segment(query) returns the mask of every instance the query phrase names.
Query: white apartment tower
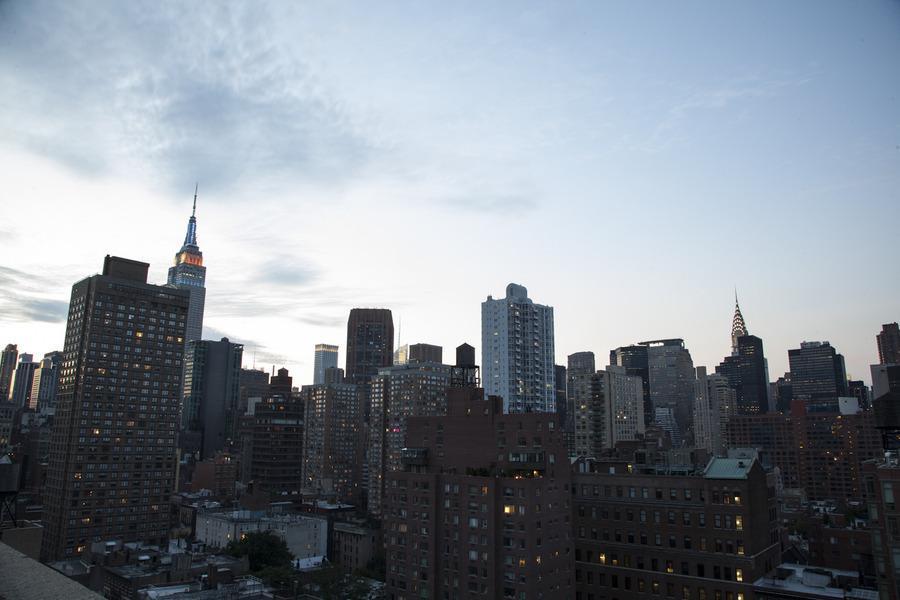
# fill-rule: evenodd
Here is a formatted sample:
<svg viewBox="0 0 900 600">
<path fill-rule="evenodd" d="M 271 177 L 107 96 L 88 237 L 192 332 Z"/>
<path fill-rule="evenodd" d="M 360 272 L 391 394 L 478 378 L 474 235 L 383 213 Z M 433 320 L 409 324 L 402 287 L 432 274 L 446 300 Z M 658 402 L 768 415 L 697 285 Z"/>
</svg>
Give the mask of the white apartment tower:
<svg viewBox="0 0 900 600">
<path fill-rule="evenodd" d="M 540 412 L 555 412 L 554 328 L 552 307 L 534 303 L 527 295 L 527 288 L 511 282 L 506 289 L 506 298 L 494 300 L 490 295 L 482 304 L 482 368 L 483 384 L 486 394 L 503 397 L 504 413 Z"/>
</svg>

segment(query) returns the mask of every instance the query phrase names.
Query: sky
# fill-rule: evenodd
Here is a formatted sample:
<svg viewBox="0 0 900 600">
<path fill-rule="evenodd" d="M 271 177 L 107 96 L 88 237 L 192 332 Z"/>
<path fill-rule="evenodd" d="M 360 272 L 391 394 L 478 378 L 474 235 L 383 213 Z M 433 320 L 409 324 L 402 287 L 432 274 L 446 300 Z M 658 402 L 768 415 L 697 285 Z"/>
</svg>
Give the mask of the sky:
<svg viewBox="0 0 900 600">
<path fill-rule="evenodd" d="M 480 347 L 480 304 L 489 294 L 501 298 L 509 281 L 525 285 L 534 301 L 555 307 L 556 358 L 591 349 L 605 365 L 609 349 L 643 340 L 683 337 L 696 365 L 716 366 L 729 351 L 735 287 L 751 333 L 763 338 L 772 380 L 788 370 L 787 351 L 806 340 L 828 340 L 845 356 L 849 375 L 869 381 L 880 324 L 900 320 L 900 263 L 896 258 L 900 196 L 900 7 L 898 2 L 444 2 L 16 2 L 0 0 L 0 341 L 37 355 L 62 347 L 71 284 L 100 270 L 106 253 L 149 262 L 151 282 L 162 283 L 184 236 L 195 184 L 199 182 L 198 239 L 208 271 L 204 337 L 245 343 L 245 366 L 287 366 L 298 384 L 311 383 L 315 343 L 346 344 L 346 319 L 351 307 L 390 307 L 401 342 L 444 345 L 446 362 L 462 341 Z"/>
</svg>

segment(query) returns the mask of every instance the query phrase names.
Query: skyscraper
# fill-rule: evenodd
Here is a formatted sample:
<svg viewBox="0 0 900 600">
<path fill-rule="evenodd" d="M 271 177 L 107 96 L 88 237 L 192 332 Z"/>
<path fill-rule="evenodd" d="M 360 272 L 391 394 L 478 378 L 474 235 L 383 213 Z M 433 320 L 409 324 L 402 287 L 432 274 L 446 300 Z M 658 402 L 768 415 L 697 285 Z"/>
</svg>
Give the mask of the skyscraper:
<svg viewBox="0 0 900 600">
<path fill-rule="evenodd" d="M 368 506 L 370 513 L 381 514 L 385 492 L 384 485 L 386 474 L 401 467 L 401 452 L 406 442 L 406 427 L 407 419 L 414 416 L 439 416 L 447 414 L 447 392 L 451 379 L 451 366 L 438 363 L 419 362 L 384 368 L 372 379 L 370 393 L 370 421 L 368 447 Z"/>
<path fill-rule="evenodd" d="M 650 426 L 654 420 L 654 412 L 650 393 L 648 347 L 643 345 L 634 345 L 616 348 L 610 352 L 610 365 L 625 367 L 627 375 L 640 377 L 642 381 L 644 414 L 644 420 L 645 426 Z"/>
<path fill-rule="evenodd" d="M 836 406 L 838 397 L 847 395 L 847 380 L 844 359 L 827 341 L 826 342 L 803 342 L 799 349 L 788 350 L 793 399 L 801 399 L 814 404 L 827 404 L 833 402 Z"/>
<path fill-rule="evenodd" d="M 677 428 L 672 431 L 673 443 L 678 444 L 687 438 L 693 425 L 694 383 L 695 375 L 691 356 L 682 339 L 666 339 L 640 343 L 648 348 L 649 379 L 651 398 L 656 415 L 663 415 L 667 424 L 673 422 Z"/>
<path fill-rule="evenodd" d="M 529 298 L 525 287 L 511 282 L 506 289 L 506 298 L 494 299 L 490 296 L 482 304 L 482 367 L 485 394 L 503 397 L 505 412 L 555 412 L 554 327 L 553 308 L 535 303 Z"/>
<path fill-rule="evenodd" d="M 188 291 L 147 284 L 148 264 L 107 255 L 102 274 L 92 276 L 73 285 L 68 316 L 46 487 L 42 557 L 47 561 L 81 554 L 93 542 L 102 538 L 165 544 L 169 527 L 169 498 L 174 489 L 176 447 L 184 341 L 189 302 Z"/>
<path fill-rule="evenodd" d="M 328 368 L 337 368 L 338 362 L 338 353 L 339 349 L 337 345 L 321 344 L 316 344 L 315 348 L 314 367 L 314 373 L 313 384 L 317 385 L 325 383 L 325 373 Z"/>
<path fill-rule="evenodd" d="M 58 382 L 63 355 L 58 351 L 53 351 L 45 354 L 34 374 L 29 407 L 34 410 L 38 410 L 55 407 L 55 403 L 58 386 Z"/>
<path fill-rule="evenodd" d="M 190 304 L 185 341 L 202 339 L 202 333 L 205 298 L 205 281 L 206 269 L 203 265 L 203 258 L 197 242 L 196 229 L 196 212 L 197 190 L 195 191 L 192 214 L 189 221 L 184 242 L 181 248 L 175 256 L 174 265 L 168 270 L 168 285 L 190 291 Z"/>
<path fill-rule="evenodd" d="M 594 390 L 592 385 L 596 370 L 594 353 L 589 351 L 584 351 L 570 354 L 567 359 L 566 380 L 566 396 L 568 404 L 567 410 L 568 420 L 564 427 L 564 437 L 570 456 L 594 456 L 590 449 L 590 440 L 593 427 L 588 421 L 589 416 L 588 407 L 595 400 L 593 396 Z"/>
<path fill-rule="evenodd" d="M 378 372 L 380 368 L 388 367 L 393 364 L 393 354 L 394 332 L 392 314 L 389 309 L 353 308 L 350 313 L 347 332 L 346 376 L 348 383 L 358 384 L 367 384 Z"/>
<path fill-rule="evenodd" d="M 882 325 L 882 330 L 876 337 L 880 364 L 900 364 L 900 327 L 897 322 Z"/>
<path fill-rule="evenodd" d="M 303 464 L 302 473 L 304 490 L 317 494 L 334 493 L 339 501 L 355 503 L 359 501 L 362 471 L 361 466 L 363 454 L 360 432 L 362 425 L 362 403 L 361 390 L 357 385 L 342 383 L 324 383 L 303 387 L 301 391 L 304 402 Z"/>
<path fill-rule="evenodd" d="M 735 414 L 736 392 L 729 384 L 728 378 L 720 374 L 707 374 L 706 367 L 700 366 L 696 368 L 694 422 L 694 445 L 698 448 L 704 448 L 714 455 L 724 457 L 726 449 L 726 437 L 727 425 L 731 417 Z"/>
<path fill-rule="evenodd" d="M 184 363 L 183 397 L 180 445 L 187 454 L 195 454 L 198 461 L 213 457 L 237 439 L 236 426 L 240 396 L 240 382 L 243 345 L 230 342 L 226 337 L 219 342 L 208 340 L 192 340 L 188 342 Z"/>
<path fill-rule="evenodd" d="M 34 373 L 38 365 L 33 359 L 33 354 L 22 353 L 19 357 L 19 361 L 14 372 L 10 389 L 9 399 L 15 406 L 20 408 L 29 406 L 33 384 Z"/>
<path fill-rule="evenodd" d="M 9 398 L 11 381 L 18 357 L 17 345 L 13 344 L 8 344 L 5 348 L 0 356 L 0 402 L 6 401 Z"/>
<path fill-rule="evenodd" d="M 735 311 L 732 324 L 731 339 L 732 352 L 716 369 L 716 373 L 724 375 L 727 379 L 730 387 L 735 391 L 737 412 L 741 414 L 767 413 L 769 406 L 767 372 L 762 340 L 750 334 L 743 317 L 736 296 L 735 298 Z"/>
</svg>

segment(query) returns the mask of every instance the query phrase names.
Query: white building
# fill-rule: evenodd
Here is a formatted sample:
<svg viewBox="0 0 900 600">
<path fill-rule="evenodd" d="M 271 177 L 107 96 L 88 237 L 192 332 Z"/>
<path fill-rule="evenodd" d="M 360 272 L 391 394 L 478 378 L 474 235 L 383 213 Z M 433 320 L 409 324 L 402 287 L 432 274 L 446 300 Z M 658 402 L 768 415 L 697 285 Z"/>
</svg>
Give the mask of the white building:
<svg viewBox="0 0 900 600">
<path fill-rule="evenodd" d="M 493 299 L 490 295 L 482 305 L 482 379 L 486 394 L 503 397 L 505 413 L 535 412 L 555 412 L 554 327 L 552 307 L 536 304 L 527 296 L 527 288 L 510 282 L 506 289 L 506 299 Z"/>
<path fill-rule="evenodd" d="M 290 551 L 299 559 L 326 555 L 328 534 L 327 520 L 321 517 L 301 515 L 287 515 L 267 516 L 260 511 L 203 512 L 197 515 L 195 533 L 196 541 L 205 543 L 209 548 L 225 548 L 231 541 L 239 540 L 248 533 L 260 531 L 269 531 L 284 539 Z"/>
<path fill-rule="evenodd" d="M 607 393 L 609 398 L 610 418 L 610 447 L 614 447 L 617 442 L 634 440 L 645 433 L 642 378 L 635 376 L 629 376 L 625 367 L 613 366 L 608 366 L 606 370 Z"/>
<path fill-rule="evenodd" d="M 695 401 L 693 414 L 694 436 L 694 446 L 707 449 L 714 456 L 724 456 L 726 449 L 726 442 L 725 438 L 727 423 L 736 412 L 736 393 L 729 385 L 727 377 L 720 374 L 707 374 L 706 367 L 701 366 L 696 368 Z"/>
</svg>

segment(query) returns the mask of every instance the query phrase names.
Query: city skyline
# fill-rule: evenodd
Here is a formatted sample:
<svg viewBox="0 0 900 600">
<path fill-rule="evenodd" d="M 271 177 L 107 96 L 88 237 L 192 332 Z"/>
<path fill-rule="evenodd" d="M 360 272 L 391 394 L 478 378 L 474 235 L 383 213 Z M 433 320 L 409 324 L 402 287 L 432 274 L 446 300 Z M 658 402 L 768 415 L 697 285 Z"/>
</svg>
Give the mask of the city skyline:
<svg viewBox="0 0 900 600">
<path fill-rule="evenodd" d="M 749 329 L 764 341 L 772 382 L 788 369 L 788 350 L 805 341 L 829 341 L 846 358 L 848 375 L 869 382 L 880 326 L 897 320 L 898 270 L 885 261 L 878 240 L 890 239 L 898 216 L 898 75 L 889 58 L 900 52 L 892 27 L 898 6 L 875 2 L 862 11 L 838 4 L 799 4 L 775 8 L 684 6 L 628 15 L 610 6 L 587 8 L 500 5 L 458 12 L 450 8 L 385 7 L 383 18 L 368 24 L 354 7 L 341 7 L 343 28 L 325 27 L 321 8 L 263 10 L 205 6 L 159 10 L 140 32 L 129 25 L 146 16 L 144 7 L 8 5 L 0 6 L 0 98 L 4 103 L 0 149 L 7 201 L 0 205 L 3 291 L 0 300 L 0 339 L 36 356 L 62 348 L 70 284 L 97 270 L 96 257 L 111 254 L 151 263 L 150 281 L 162 285 L 182 229 L 194 182 L 199 180 L 204 264 L 209 268 L 204 337 L 245 343 L 245 365 L 285 366 L 302 382 L 312 382 L 312 350 L 317 342 L 341 345 L 352 307 L 389 307 L 403 330 L 398 344 L 424 342 L 451 348 L 480 340 L 479 303 L 517 281 L 555 311 L 556 365 L 579 350 L 605 357 L 609 350 L 647 339 L 683 338 L 695 362 L 712 370 L 730 352 L 731 295 L 736 284 Z M 711 44 L 720 48 L 712 72 L 703 71 Z M 398 252 L 397 241 L 423 252 Z M 77 236 L 69 225 L 79 222 L 87 234 Z M 256 49 L 223 43 L 232 37 Z M 365 247 L 370 261 L 354 258 Z"/>
</svg>

